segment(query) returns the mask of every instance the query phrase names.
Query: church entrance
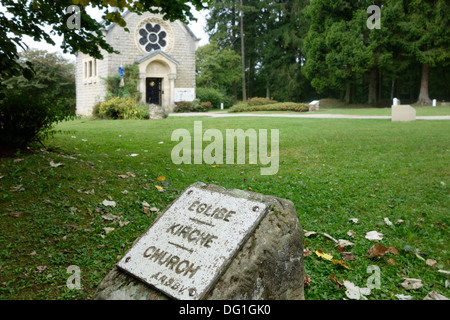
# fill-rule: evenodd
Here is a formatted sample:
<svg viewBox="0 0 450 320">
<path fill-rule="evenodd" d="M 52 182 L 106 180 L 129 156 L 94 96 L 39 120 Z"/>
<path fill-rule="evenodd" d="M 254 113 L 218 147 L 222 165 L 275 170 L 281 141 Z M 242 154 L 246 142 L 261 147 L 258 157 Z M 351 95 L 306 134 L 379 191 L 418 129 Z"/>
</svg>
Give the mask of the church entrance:
<svg viewBox="0 0 450 320">
<path fill-rule="evenodd" d="M 162 78 L 146 78 L 146 103 L 160 105 L 162 105 Z"/>
</svg>

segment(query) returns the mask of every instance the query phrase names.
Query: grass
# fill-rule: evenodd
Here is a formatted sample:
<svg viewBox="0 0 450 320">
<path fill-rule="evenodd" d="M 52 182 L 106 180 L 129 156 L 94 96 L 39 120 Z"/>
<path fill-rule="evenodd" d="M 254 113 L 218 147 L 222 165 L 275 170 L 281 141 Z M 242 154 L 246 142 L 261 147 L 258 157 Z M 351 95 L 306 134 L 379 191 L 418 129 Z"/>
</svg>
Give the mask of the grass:
<svg viewBox="0 0 450 320">
<path fill-rule="evenodd" d="M 381 271 L 381 289 L 373 289 L 368 299 L 396 299 L 395 294 L 407 294 L 422 300 L 431 289 L 450 298 L 450 289 L 444 285 L 448 277 L 437 270 L 450 270 L 449 237 L 450 133 L 447 121 L 418 121 L 410 123 L 393 123 L 387 120 L 282 119 L 278 118 L 170 118 L 159 121 L 96 121 L 85 119 L 61 123 L 57 128 L 62 131 L 46 142 L 48 150 L 18 154 L 13 158 L 0 158 L 0 299 L 91 299 L 99 283 L 132 244 L 151 224 L 158 213 L 143 211 L 143 200 L 161 211 L 191 184 L 198 181 L 217 184 L 227 188 L 238 188 L 289 199 L 294 203 L 303 229 L 328 234 L 337 239 L 346 239 L 356 244 L 346 249 L 355 255 L 355 259 L 345 261 L 350 270 L 321 258 L 312 252 L 319 250 L 332 255 L 334 260 L 342 260 L 341 254 L 331 241 L 320 235 L 304 239 L 304 248 L 313 254 L 305 256 L 305 271 L 312 280 L 305 290 L 306 299 L 345 299 L 345 288 L 340 288 L 329 279 L 332 274 L 340 281 L 348 280 L 363 288 L 371 274 L 367 273 L 368 266 L 377 265 Z M 203 120 L 203 130 L 211 129 L 280 129 L 280 171 L 274 176 L 260 176 L 260 165 L 173 165 L 170 152 L 177 143 L 171 141 L 172 131 L 183 127 L 193 132 L 193 122 Z M 384 234 L 381 244 L 398 248 L 400 254 L 368 259 L 368 251 L 376 242 L 365 239 L 365 233 L 375 230 Z M 70 275 L 66 269 L 73 264 L 81 269 L 82 290 L 69 290 L 65 284 Z M 400 286 L 404 276 L 421 279 L 425 285 L 420 289 L 407 291 Z M 117 201 L 117 207 L 106 207 L 101 204 L 104 199 Z M 394 223 L 400 219 L 406 222 L 389 227 L 382 221 L 386 217 Z M 432 268 L 418 257 L 436 260 L 438 265 Z M 107 213 L 117 217 L 114 221 L 105 220 Z M 353 239 L 346 234 L 349 230 L 357 232 Z M 359 218 L 360 224 L 349 222 L 349 218 Z M 114 231 L 106 234 L 104 227 L 114 227 Z M 166 176 L 166 182 L 157 181 L 158 176 Z M 50 160 L 63 166 L 50 167 Z M 164 192 L 158 192 L 156 185 L 164 187 Z M 129 175 L 124 180 L 117 175 Z"/>
</svg>

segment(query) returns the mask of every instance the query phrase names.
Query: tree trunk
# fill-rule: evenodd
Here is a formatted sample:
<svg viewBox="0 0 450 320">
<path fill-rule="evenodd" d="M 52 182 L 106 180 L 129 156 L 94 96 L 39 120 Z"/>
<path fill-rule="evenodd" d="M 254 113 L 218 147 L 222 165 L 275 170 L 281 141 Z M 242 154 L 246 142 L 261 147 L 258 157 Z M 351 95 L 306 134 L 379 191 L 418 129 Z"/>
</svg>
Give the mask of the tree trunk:
<svg viewBox="0 0 450 320">
<path fill-rule="evenodd" d="M 244 21 L 243 4 L 243 0 L 240 0 L 240 7 L 241 5 L 240 12 L 240 18 L 241 24 L 240 22 L 241 42 L 241 49 L 242 69 L 242 92 L 243 102 L 247 101 L 246 88 L 245 66 L 245 51 L 244 30 Z"/>
<path fill-rule="evenodd" d="M 236 34 L 237 32 L 235 27 L 236 25 L 236 3 L 237 2 L 233 1 L 232 14 L 232 47 L 235 52 L 237 51 L 236 48 L 236 38 L 237 38 Z M 238 102 L 237 86 L 237 82 L 235 81 L 233 81 L 233 103 L 235 106 Z"/>
<path fill-rule="evenodd" d="M 417 104 L 424 105 L 426 104 L 429 105 L 431 104 L 431 100 L 429 96 L 429 65 L 427 64 L 423 64 L 422 66 L 422 70 L 421 83 L 419 97 L 417 103 Z"/>
<path fill-rule="evenodd" d="M 350 102 L 351 86 L 349 82 L 346 83 L 346 88 L 344 100 L 348 105 Z"/>
<path fill-rule="evenodd" d="M 368 104 L 375 104 L 377 101 L 377 67 L 376 69 L 375 67 L 371 69 L 369 75 L 369 87 L 368 100 Z"/>
</svg>

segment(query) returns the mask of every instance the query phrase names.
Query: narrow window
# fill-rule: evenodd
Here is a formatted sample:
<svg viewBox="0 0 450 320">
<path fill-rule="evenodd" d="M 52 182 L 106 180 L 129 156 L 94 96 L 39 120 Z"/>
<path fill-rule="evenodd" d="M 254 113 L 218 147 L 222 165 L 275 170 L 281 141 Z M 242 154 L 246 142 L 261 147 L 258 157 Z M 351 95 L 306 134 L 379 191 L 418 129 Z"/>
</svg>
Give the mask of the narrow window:
<svg viewBox="0 0 450 320">
<path fill-rule="evenodd" d="M 93 71 L 92 68 L 92 61 L 89 61 L 89 77 L 92 77 L 93 72 L 91 71 Z"/>
<path fill-rule="evenodd" d="M 97 77 L 97 62 L 95 58 L 94 61 L 94 77 Z"/>
<path fill-rule="evenodd" d="M 86 79 L 87 77 L 87 62 L 85 62 L 84 65 L 84 75 Z"/>
</svg>

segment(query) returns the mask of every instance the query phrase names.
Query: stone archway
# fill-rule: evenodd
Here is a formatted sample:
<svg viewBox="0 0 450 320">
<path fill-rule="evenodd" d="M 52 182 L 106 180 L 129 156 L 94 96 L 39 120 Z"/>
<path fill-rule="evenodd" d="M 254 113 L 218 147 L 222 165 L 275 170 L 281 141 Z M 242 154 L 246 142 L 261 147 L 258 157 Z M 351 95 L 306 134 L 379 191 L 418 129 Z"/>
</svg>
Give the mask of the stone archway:
<svg viewBox="0 0 450 320">
<path fill-rule="evenodd" d="M 168 55 L 161 51 L 155 51 L 136 61 L 139 66 L 140 82 L 140 91 L 142 94 L 142 101 L 148 103 L 147 99 L 149 98 L 148 90 L 150 90 L 149 83 L 160 85 L 160 105 L 168 112 L 172 112 L 174 107 L 174 92 L 175 82 L 177 75 L 177 68 L 178 62 Z M 154 96 L 155 92 L 152 93 Z"/>
</svg>

